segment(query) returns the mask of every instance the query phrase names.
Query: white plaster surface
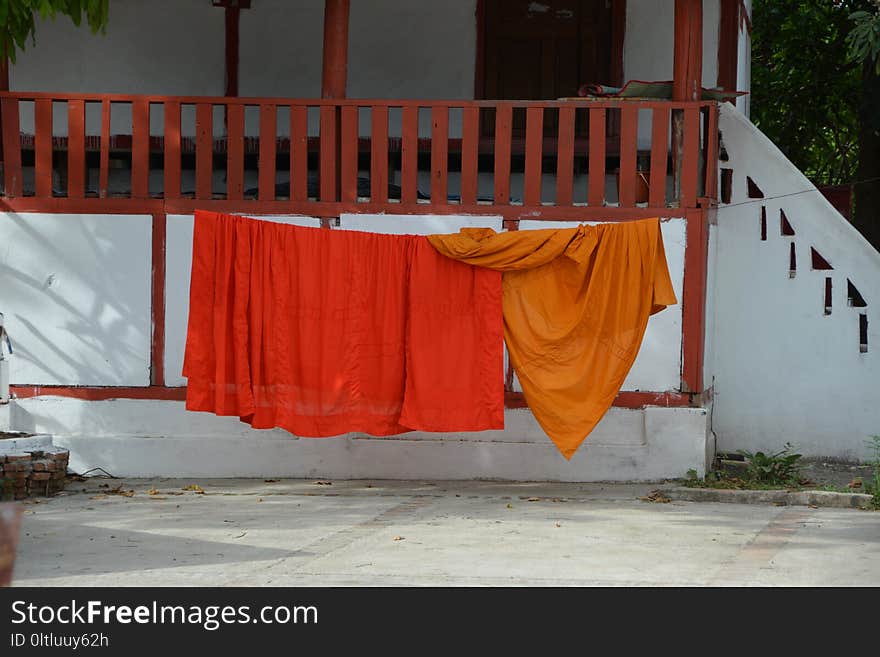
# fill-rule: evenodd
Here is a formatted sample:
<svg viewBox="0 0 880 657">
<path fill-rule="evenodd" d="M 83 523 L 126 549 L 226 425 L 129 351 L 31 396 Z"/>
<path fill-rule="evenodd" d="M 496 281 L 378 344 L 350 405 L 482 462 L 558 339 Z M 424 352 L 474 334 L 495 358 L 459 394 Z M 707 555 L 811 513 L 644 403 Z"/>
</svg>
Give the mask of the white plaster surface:
<svg viewBox="0 0 880 657">
<path fill-rule="evenodd" d="M 193 225 L 193 215 L 167 215 L 166 250 L 166 282 L 165 301 L 166 305 L 165 328 L 165 352 L 164 365 L 166 386 L 184 386 L 187 380 L 182 376 L 182 369 L 187 330 L 192 253 Z M 259 219 L 301 226 L 320 227 L 320 219 L 311 217 L 297 216 L 260 216 Z"/>
<path fill-rule="evenodd" d="M 488 479 L 568 481 L 649 480 L 683 476 L 689 468 L 705 473 L 707 418 L 705 409 L 679 408 L 650 408 L 639 410 L 612 408 L 570 462 L 565 461 L 525 408 L 505 411 L 505 430 L 454 434 L 413 433 L 378 439 L 361 434 L 322 439 L 296 438 L 281 430 L 256 431 L 234 418 L 219 418 L 209 414 L 187 412 L 182 402 L 139 400 L 113 400 L 94 402 L 58 397 L 41 397 L 14 401 L 13 422 L 20 430 L 51 432 L 57 445 L 71 449 L 71 468 L 77 472 L 99 466 L 118 476 L 311 477 L 414 479 Z"/>
<path fill-rule="evenodd" d="M 499 216 L 437 215 L 341 214 L 339 224 L 339 228 L 343 229 L 386 234 L 404 234 L 425 235 L 451 233 L 457 232 L 464 227 L 488 227 L 500 232 L 503 227 L 503 219 Z"/>
<path fill-rule="evenodd" d="M 758 129 L 739 112 L 722 104 L 720 127 L 730 161 L 721 164 L 734 170 L 731 204 L 718 209 L 717 244 L 709 269 L 714 271 L 713 362 L 715 394 L 713 424 L 721 451 L 779 449 L 789 440 L 804 455 L 851 459 L 868 457 L 867 438 L 880 432 L 880 357 L 880 314 L 880 255 L 831 205 Z M 868 304 L 865 309 L 847 306 L 847 278 L 853 282 Z M 810 247 L 815 247 L 833 267 L 832 271 L 811 271 Z M 868 314 L 868 353 L 859 353 L 859 314 Z M 746 176 L 750 176 L 764 193 L 765 199 L 747 198 Z M 832 313 L 824 316 L 825 277 L 832 278 Z M 795 232 L 793 238 L 780 235 L 780 210 L 784 210 Z M 793 242 L 797 259 L 796 277 L 789 278 L 789 249 Z M 767 241 L 760 241 L 761 206 L 767 209 Z"/>
<path fill-rule="evenodd" d="M 18 213 L 0 213 L 0 303 L 15 352 L 10 361 L 10 384 L 121 386 L 149 385 L 151 281 L 151 217 L 142 215 L 94 215 Z"/>
</svg>

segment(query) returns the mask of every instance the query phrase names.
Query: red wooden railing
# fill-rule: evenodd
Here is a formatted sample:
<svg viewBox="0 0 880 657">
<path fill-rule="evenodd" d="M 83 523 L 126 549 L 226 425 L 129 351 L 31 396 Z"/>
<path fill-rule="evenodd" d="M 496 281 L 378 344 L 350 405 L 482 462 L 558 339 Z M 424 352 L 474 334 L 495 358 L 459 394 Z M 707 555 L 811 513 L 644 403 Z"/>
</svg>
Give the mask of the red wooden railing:
<svg viewBox="0 0 880 657">
<path fill-rule="evenodd" d="M 175 199 L 308 203 L 322 216 L 330 216 L 341 204 L 457 206 L 471 208 L 575 208 L 696 207 L 699 199 L 716 197 L 717 105 L 711 102 L 677 102 L 646 100 L 500 101 L 328 100 L 33 93 L 0 91 L 5 197 Z M 111 190 L 111 168 L 119 159 L 130 172 L 130 184 Z M 479 176 L 492 178 L 491 194 L 479 195 Z M 639 176 L 648 179 L 647 199 L 637 198 Z M 256 169 L 255 193 L 248 194 L 247 172 Z M 253 136 L 246 133 L 246 114 L 256 113 Z M 609 193 L 608 174 L 617 174 L 617 197 Z M 522 187 L 511 190 L 512 173 L 523 172 Z M 418 171 L 430 170 L 430 183 L 419 187 Z M 192 188 L 183 188 L 184 174 L 194 168 Z M 542 173 L 553 173 L 551 190 L 543 189 Z M 678 182 L 671 194 L 666 185 L 673 168 Z M 672 135 L 674 115 L 681 117 L 680 135 Z M 458 177 L 459 194 L 450 195 L 450 180 Z M 681 139 L 681 147 L 671 159 L 671 141 Z M 607 130 L 612 122 L 620 126 L 618 135 Z M 369 170 L 368 182 L 360 178 L 359 171 Z M 215 169 L 224 173 L 223 181 L 215 180 Z"/>
</svg>

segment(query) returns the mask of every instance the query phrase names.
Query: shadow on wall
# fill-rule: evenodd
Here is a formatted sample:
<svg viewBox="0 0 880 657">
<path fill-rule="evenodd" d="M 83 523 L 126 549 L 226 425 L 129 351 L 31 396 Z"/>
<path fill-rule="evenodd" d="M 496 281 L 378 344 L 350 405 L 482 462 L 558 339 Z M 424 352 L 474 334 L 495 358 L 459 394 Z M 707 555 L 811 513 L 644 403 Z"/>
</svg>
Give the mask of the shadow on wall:
<svg viewBox="0 0 880 657">
<path fill-rule="evenodd" d="M 0 249 L 0 273 L 4 282 L 0 292 L 0 305 L 4 309 L 15 352 L 10 383 L 50 385 L 147 385 L 149 381 L 150 307 L 150 217 L 18 214 L 5 212 L 0 218 L 6 243 Z"/>
</svg>

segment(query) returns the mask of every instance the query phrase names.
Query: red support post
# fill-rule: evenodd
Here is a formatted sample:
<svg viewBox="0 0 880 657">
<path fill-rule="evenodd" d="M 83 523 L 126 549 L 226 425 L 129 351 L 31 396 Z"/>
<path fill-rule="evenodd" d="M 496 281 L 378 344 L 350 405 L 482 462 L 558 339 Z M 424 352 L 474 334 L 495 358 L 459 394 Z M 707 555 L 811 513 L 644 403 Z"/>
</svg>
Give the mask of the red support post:
<svg viewBox="0 0 880 657">
<path fill-rule="evenodd" d="M 346 97 L 347 70 L 348 54 L 350 0 L 325 0 L 322 83 L 322 98 L 340 99 Z"/>
<path fill-rule="evenodd" d="M 675 0 L 673 76 L 673 100 L 682 101 L 696 101 L 701 99 L 702 70 L 702 0 Z"/>
</svg>

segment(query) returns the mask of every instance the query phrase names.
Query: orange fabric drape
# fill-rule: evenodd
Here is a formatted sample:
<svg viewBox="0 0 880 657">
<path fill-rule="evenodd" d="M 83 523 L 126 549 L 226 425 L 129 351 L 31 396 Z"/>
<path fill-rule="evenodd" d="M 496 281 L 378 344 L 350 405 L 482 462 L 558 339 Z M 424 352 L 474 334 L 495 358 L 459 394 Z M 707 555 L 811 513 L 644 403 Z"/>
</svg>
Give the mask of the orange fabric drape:
<svg viewBox="0 0 880 657">
<path fill-rule="evenodd" d="M 565 457 L 570 458 L 611 405 L 638 353 L 649 315 L 677 302 L 669 276 L 658 218 L 557 230 L 551 229 L 498 233 L 484 228 L 466 228 L 453 235 L 430 235 L 430 243 L 442 254 L 455 260 L 503 272 L 503 299 L 504 333 L 512 363 L 534 416 Z"/>
<path fill-rule="evenodd" d="M 423 236 L 400 236 L 300 227 L 198 210 L 195 219 L 189 321 L 183 374 L 188 377 L 186 409 L 238 416 L 256 428 L 280 427 L 300 436 L 327 436 L 353 432 L 387 435 L 411 430 L 466 431 L 503 428 L 503 380 L 501 274 L 443 258 Z"/>
</svg>

